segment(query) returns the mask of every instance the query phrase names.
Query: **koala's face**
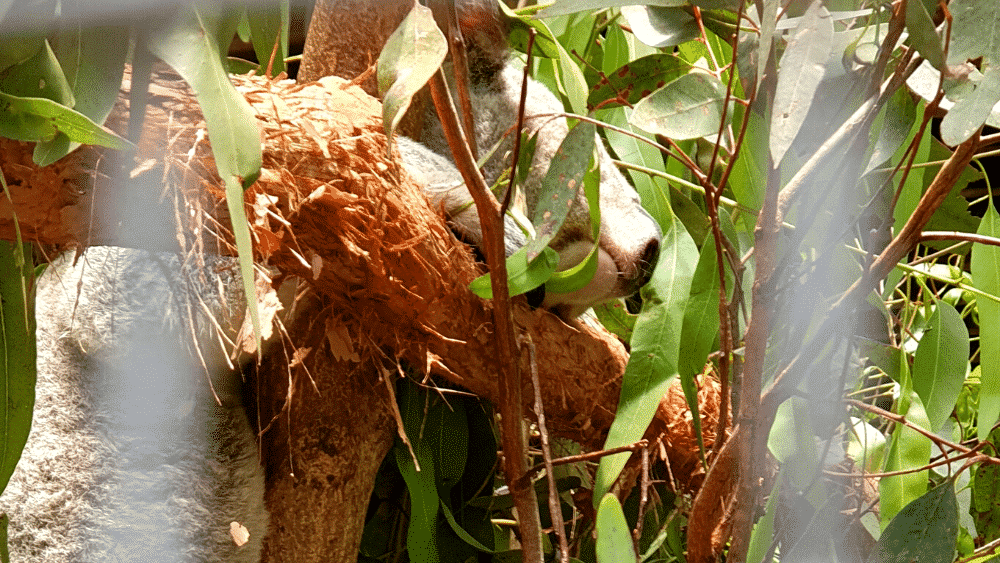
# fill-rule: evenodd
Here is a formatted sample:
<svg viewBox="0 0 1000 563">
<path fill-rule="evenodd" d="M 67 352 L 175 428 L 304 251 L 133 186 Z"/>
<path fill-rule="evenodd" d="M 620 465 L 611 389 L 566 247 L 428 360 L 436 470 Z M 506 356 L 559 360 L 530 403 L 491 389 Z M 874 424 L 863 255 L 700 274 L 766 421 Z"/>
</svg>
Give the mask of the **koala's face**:
<svg viewBox="0 0 1000 563">
<path fill-rule="evenodd" d="M 650 279 L 658 258 L 662 235 L 658 224 L 642 207 L 638 195 L 615 165 L 601 141 L 597 138 L 598 162 L 601 174 L 600 187 L 601 222 L 597 271 L 588 286 L 571 293 L 547 293 L 543 305 L 566 318 L 576 317 L 592 305 L 633 294 Z M 549 165 L 568 132 L 564 118 L 547 115 L 563 111 L 562 104 L 541 84 L 532 80 L 528 86 L 525 127 L 529 131 L 536 131 L 537 139 L 531 170 L 523 185 L 527 207 L 526 214 L 530 217 L 538 203 L 539 192 Z M 514 66 L 508 65 L 479 101 L 490 101 L 475 107 L 480 109 L 485 136 L 478 139 L 481 153 L 497 142 L 515 123 L 523 73 Z M 591 221 L 585 194 L 581 188 L 562 227 L 550 244 L 560 255 L 559 269 L 563 270 L 576 265 L 586 257 L 593 245 Z M 487 164 L 487 173 L 497 173 L 510 163 Z M 505 151 L 508 143 L 504 143 L 497 154 Z"/>
<path fill-rule="evenodd" d="M 637 193 L 618 170 L 599 138 L 597 144 L 601 176 L 600 191 L 601 222 L 597 271 L 588 286 L 570 293 L 547 293 L 543 305 L 565 318 L 574 318 L 593 305 L 633 294 L 649 280 L 658 258 L 662 235 L 658 224 L 642 207 Z M 521 89 L 522 71 L 508 64 L 487 83 L 474 85 L 472 95 L 479 154 L 485 154 L 499 142 L 499 147 L 483 168 L 487 185 L 492 185 L 510 165 L 510 155 Z M 565 119 L 550 115 L 564 111 L 561 104 L 541 83 L 530 80 L 526 102 L 525 129 L 538 135 L 531 169 L 522 187 L 525 197 L 525 215 L 532 216 L 548 166 L 568 132 Z M 482 237 L 475 209 L 466 205 L 471 199 L 453 165 L 421 154 L 421 146 L 407 140 L 399 143 L 408 170 L 426 179 L 428 194 L 435 204 L 443 204 L 446 210 L 463 210 L 451 215 L 451 222 L 471 241 L 480 245 Z M 562 227 L 550 244 L 559 254 L 559 269 L 564 270 L 577 264 L 587 256 L 594 243 L 586 197 L 581 188 Z M 429 149 L 438 155 L 451 155 L 438 121 L 429 115 L 422 140 Z M 506 228 L 508 256 L 524 243 L 524 238 L 509 220 Z"/>
</svg>

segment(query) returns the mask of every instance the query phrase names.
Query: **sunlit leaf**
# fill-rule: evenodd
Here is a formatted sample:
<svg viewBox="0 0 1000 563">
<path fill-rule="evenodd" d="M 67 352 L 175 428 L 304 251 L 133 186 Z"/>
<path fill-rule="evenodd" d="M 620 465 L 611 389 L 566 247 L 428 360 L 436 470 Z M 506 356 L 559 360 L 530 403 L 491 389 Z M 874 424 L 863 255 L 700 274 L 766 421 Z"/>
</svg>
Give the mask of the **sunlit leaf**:
<svg viewBox="0 0 1000 563">
<path fill-rule="evenodd" d="M 622 7 L 622 13 L 627 20 L 632 31 L 638 39 L 647 45 L 658 48 L 678 45 L 697 38 L 699 34 L 698 26 L 692 15 L 681 7 L 633 6 Z"/>
<path fill-rule="evenodd" d="M 584 186 L 583 180 L 593 156 L 596 128 L 592 122 L 579 122 L 564 138 L 551 162 L 541 187 L 537 205 L 531 218 L 537 236 L 527 244 L 527 259 L 533 260 L 551 240 L 555 237 Z"/>
<path fill-rule="evenodd" d="M 430 9 L 417 3 L 385 44 L 378 60 L 377 71 L 379 91 L 383 98 L 383 122 L 390 137 L 404 115 L 414 96 L 430 79 L 440 67 L 448 51 L 447 42 L 434 20 Z"/>
<path fill-rule="evenodd" d="M 591 90 L 588 99 L 588 107 L 593 107 L 597 104 L 606 100 L 622 99 L 633 105 L 643 98 L 689 71 L 691 66 L 674 54 L 659 53 L 640 58 L 630 62 L 605 75 Z M 610 108 L 623 105 L 622 101 L 602 104 L 601 108 Z"/>
<path fill-rule="evenodd" d="M 675 140 L 693 139 L 717 133 L 720 127 L 726 91 L 726 87 L 714 76 L 702 73 L 691 73 L 678 78 L 639 102 L 630 118 L 630 123 L 648 132 L 669 137 Z"/>
<path fill-rule="evenodd" d="M 633 563 L 637 560 L 629 526 L 625 518 L 622 507 L 617 498 L 610 493 L 603 496 L 598 507 L 595 525 L 597 535 L 596 544 L 596 558 L 598 563 Z"/>
</svg>

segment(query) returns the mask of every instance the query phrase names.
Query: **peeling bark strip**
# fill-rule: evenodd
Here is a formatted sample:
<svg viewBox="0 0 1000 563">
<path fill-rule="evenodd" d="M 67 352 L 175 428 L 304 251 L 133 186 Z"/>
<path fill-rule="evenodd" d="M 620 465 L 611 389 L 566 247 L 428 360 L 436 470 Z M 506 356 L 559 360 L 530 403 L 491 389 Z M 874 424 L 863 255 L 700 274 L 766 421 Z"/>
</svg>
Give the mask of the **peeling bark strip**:
<svg viewBox="0 0 1000 563">
<path fill-rule="evenodd" d="M 394 434 L 379 373 L 385 363 L 400 359 L 493 401 L 497 396 L 490 304 L 469 292 L 467 283 L 481 272 L 468 247 L 458 242 L 415 184 L 398 176 L 395 162 L 387 158 L 379 104 L 360 89 L 334 78 L 307 84 L 235 76 L 234 81 L 257 112 L 264 145 L 262 177 L 244 196 L 258 258 L 281 272 L 276 282 L 294 276 L 302 279 L 319 295 L 299 304 L 306 311 L 289 325 L 291 342 L 314 351 L 304 363 L 314 370 L 302 372 L 294 350 L 273 352 L 256 389 L 264 412 L 280 413 L 279 432 L 264 440 L 271 453 L 268 502 L 273 524 L 267 542 L 271 560 L 285 559 L 292 547 L 312 537 L 310 549 L 301 548 L 296 560 L 328 561 L 331 554 L 355 555 L 363 523 L 345 514 L 363 515 L 375 471 Z M 226 234 L 228 220 L 201 113 L 188 87 L 170 73 L 158 72 L 150 88 L 150 104 L 135 159 L 123 167 L 120 154 L 84 147 L 50 168 L 39 169 L 30 163 L 31 145 L 1 139 L 2 160 L 22 232 L 27 239 L 64 246 L 98 243 L 136 244 L 119 237 L 118 217 L 102 221 L 91 210 L 103 210 L 124 196 L 130 184 L 113 178 L 144 179 L 159 192 L 170 237 L 182 250 L 200 249 L 202 231 Z M 570 438 L 590 449 L 599 448 L 613 417 L 628 352 L 612 335 L 586 327 L 570 327 L 546 311 L 516 307 L 514 323 L 534 341 L 549 434 Z M 662 403 L 654 429 L 673 467 L 693 468 L 697 453 L 682 393 L 678 385 Z M 122 96 L 107 126 L 123 132 L 128 118 L 127 93 Z M 14 238 L 8 201 L 0 201 L 0 238 Z M 702 416 L 710 416 L 719 387 L 706 379 Z M 208 252 L 226 251 L 226 242 L 211 242 Z M 523 395 L 529 408 L 533 394 L 526 379 Z M 345 356 L 360 358 L 361 364 L 337 359 Z M 274 420 L 261 416 L 261 427 Z M 690 476 L 674 473 L 682 483 Z"/>
</svg>

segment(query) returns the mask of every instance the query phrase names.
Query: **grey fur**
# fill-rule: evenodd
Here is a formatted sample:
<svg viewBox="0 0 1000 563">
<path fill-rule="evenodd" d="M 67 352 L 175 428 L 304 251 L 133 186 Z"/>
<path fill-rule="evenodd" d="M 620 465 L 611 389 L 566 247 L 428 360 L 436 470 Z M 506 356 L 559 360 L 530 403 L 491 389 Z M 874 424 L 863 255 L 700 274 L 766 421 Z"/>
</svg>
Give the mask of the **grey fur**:
<svg viewBox="0 0 1000 563">
<path fill-rule="evenodd" d="M 231 338 L 245 309 L 238 275 L 231 259 L 206 257 L 205 269 L 181 263 L 176 255 L 110 247 L 88 248 L 74 266 L 71 254 L 55 260 L 39 281 L 37 299 L 38 370 L 37 399 L 31 434 L 15 474 L 0 500 L 0 509 L 10 514 L 10 547 L 13 562 L 79 563 L 174 562 L 257 562 L 268 519 L 263 502 L 264 479 L 253 434 L 242 406 L 239 374 L 228 369 L 214 322 L 207 319 L 206 308 Z M 230 536 L 231 521 L 249 528 L 250 542 L 238 548 Z M 208 372 L 222 405 L 217 404 L 209 385 Z"/>
</svg>

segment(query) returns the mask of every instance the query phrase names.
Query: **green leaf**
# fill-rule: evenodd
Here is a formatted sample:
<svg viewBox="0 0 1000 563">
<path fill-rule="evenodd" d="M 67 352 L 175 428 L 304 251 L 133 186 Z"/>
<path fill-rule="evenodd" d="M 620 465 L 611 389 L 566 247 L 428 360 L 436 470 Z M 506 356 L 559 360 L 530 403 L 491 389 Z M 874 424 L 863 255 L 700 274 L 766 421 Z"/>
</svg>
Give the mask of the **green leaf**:
<svg viewBox="0 0 1000 563">
<path fill-rule="evenodd" d="M 635 5 L 635 0 L 561 0 L 547 6 L 538 13 L 538 18 L 547 18 L 571 14 L 579 12 L 600 10 L 615 7 Z M 687 4 L 687 0 L 648 0 L 642 3 L 649 6 L 672 7 L 680 7 Z"/>
<path fill-rule="evenodd" d="M 593 278 L 598 266 L 601 217 L 600 200 L 600 166 L 596 163 L 592 166 L 588 163 L 588 170 L 583 179 L 584 189 L 588 205 L 591 224 L 591 234 L 594 242 L 587 256 L 577 264 L 566 269 L 556 271 L 546 283 L 546 293 L 567 293 L 579 290 L 586 286 Z M 570 195 L 564 192 L 563 196 Z"/>
<path fill-rule="evenodd" d="M 251 319 L 257 344 L 260 350 L 261 329 L 255 291 L 250 234 L 243 204 L 243 191 L 255 182 L 260 173 L 262 158 L 262 141 L 254 112 L 244 97 L 236 91 L 226 72 L 224 52 L 220 50 L 220 44 L 228 45 L 235 31 L 235 19 L 225 17 L 220 8 L 213 9 L 204 5 L 192 3 L 180 6 L 145 38 L 148 50 L 174 68 L 192 88 L 203 111 L 216 167 L 225 186 L 227 207 L 231 217 L 245 296 L 250 306 Z"/>
<path fill-rule="evenodd" d="M 0 493 L 6 486 L 18 461 L 29 434 L 35 398 L 36 354 L 33 270 L 30 263 L 30 245 L 20 246 L 12 242 L 0 241 L 0 382 L 0 410 Z"/>
<path fill-rule="evenodd" d="M 113 108 L 120 89 L 130 42 L 130 30 L 124 26 L 110 26 L 84 27 L 78 16 L 64 15 L 60 32 L 54 42 L 54 50 L 75 100 L 74 109 L 98 124 L 103 124 Z M 42 166 L 52 163 L 76 149 L 80 144 L 71 141 L 66 134 L 59 134 L 53 140 L 41 142 L 35 147 L 34 161 Z"/>
<path fill-rule="evenodd" d="M 929 461 L 931 452 L 931 442 L 926 436 L 904 425 L 897 425 L 891 436 L 885 472 L 911 470 L 926 466 Z M 887 520 L 894 517 L 902 508 L 925 493 L 927 489 L 927 469 L 914 472 L 884 477 L 879 481 L 880 503 L 880 515 L 884 526 Z M 908 396 L 902 396 L 900 403 L 908 403 L 901 406 L 899 413 L 905 415 L 907 420 L 925 429 L 929 427 L 929 421 L 918 396 L 912 393 Z"/>
<path fill-rule="evenodd" d="M 42 98 L 21 98 L 0 92 L 0 136 L 16 140 L 30 142 L 50 140 L 60 133 L 65 133 L 71 141 L 87 144 L 99 145 L 119 150 L 126 150 L 132 147 L 131 143 L 95 123 L 82 114 L 50 100 Z"/>
<path fill-rule="evenodd" d="M 754 525 L 751 533 L 746 560 L 755 562 L 764 561 L 774 536 L 774 523 L 781 483 L 783 482 L 781 468 L 775 481 L 765 507 L 765 513 Z"/>
<path fill-rule="evenodd" d="M 595 526 L 597 536 L 596 543 L 596 558 L 598 563 L 634 563 L 637 559 L 629 528 L 622 507 L 617 498 L 609 493 L 604 495 L 599 504 L 597 511 Z"/>
<path fill-rule="evenodd" d="M 264 75 L 277 42 L 277 47 L 273 61 L 271 76 L 275 76 L 286 70 L 284 59 L 288 56 L 289 48 L 289 0 L 282 0 L 281 2 L 261 5 L 251 4 L 247 6 L 246 13 L 250 30 L 250 38 L 261 69 L 260 75 Z"/>
<path fill-rule="evenodd" d="M 588 99 L 588 109 L 606 100 L 625 100 L 628 104 L 633 105 L 646 96 L 690 71 L 690 65 L 674 54 L 659 53 L 637 59 L 621 66 L 615 70 L 604 75 L 591 90 Z M 620 101 L 610 103 L 605 103 L 600 106 L 606 109 L 625 105 Z"/>
<path fill-rule="evenodd" d="M 527 262 L 527 248 L 522 248 L 506 259 L 508 278 L 508 288 L 511 296 L 520 295 L 540 286 L 550 279 L 558 266 L 559 256 L 557 252 L 549 247 L 545 247 L 542 252 L 535 260 Z M 490 272 L 477 278 L 470 283 L 470 290 L 481 298 L 488 299 L 493 298 Z"/>
<path fill-rule="evenodd" d="M 925 4 L 925 0 L 913 0 L 907 2 L 905 23 L 909 34 L 908 40 L 919 53 L 937 69 L 942 69 L 944 65 L 944 53 L 941 45 L 941 41 L 928 10 L 937 8 L 937 2 L 931 1 Z"/>
<path fill-rule="evenodd" d="M 14 96 L 28 98 L 44 98 L 68 107 L 73 107 L 75 103 L 72 92 L 60 65 L 48 42 L 44 41 L 41 48 L 33 57 L 7 70 L 0 79 L 0 91 Z"/>
<path fill-rule="evenodd" d="M 652 419 L 661 398 L 678 373 L 678 360 L 684 311 L 690 291 L 698 251 L 690 237 L 676 218 L 671 215 L 669 224 L 665 225 L 659 261 L 650 283 L 643 288 L 643 309 L 637 321 L 631 344 L 631 355 L 625 372 L 616 416 L 604 445 L 605 449 L 631 444 L 641 438 Z M 629 452 L 602 458 L 594 483 L 594 503 L 608 491 L 627 461 Z"/>
<path fill-rule="evenodd" d="M 663 87 L 638 103 L 630 119 L 630 123 L 648 132 L 669 137 L 675 140 L 693 139 L 717 133 L 720 127 L 726 88 L 718 79 L 711 75 L 699 72 L 684 75 Z"/>
<path fill-rule="evenodd" d="M 928 429 L 935 432 L 939 430 L 952 412 L 964 381 L 970 352 L 969 333 L 960 315 L 949 303 L 938 301 L 917 348 L 913 363 L 913 388 L 924 404 L 930 425 Z"/>
<path fill-rule="evenodd" d="M 635 326 L 637 315 L 629 313 L 627 308 L 622 301 L 613 301 L 613 302 L 597 305 L 593 309 L 602 325 L 608 330 L 623 340 L 630 341 Z"/>
<path fill-rule="evenodd" d="M 175 69 L 193 89 L 204 114 L 216 166 L 222 179 L 232 175 L 245 190 L 259 177 L 262 157 L 262 143 L 254 112 L 243 96 L 236 91 L 226 72 L 223 53 L 219 50 L 220 38 L 229 22 L 221 12 L 200 4 L 190 3 L 181 6 L 152 31 L 146 39 L 146 45 L 151 52 Z M 227 46 L 233 35 L 231 30 L 224 42 Z M 234 224 L 244 214 L 233 215 Z"/>
<path fill-rule="evenodd" d="M 692 282 L 692 289 L 684 316 L 682 340 L 686 344 L 681 348 L 679 366 L 681 376 L 692 377 L 702 372 L 709 354 L 715 347 L 719 329 L 719 316 L 718 312 L 720 283 L 715 242 L 714 238 L 708 237 L 702 247 Z M 727 287 L 731 289 L 733 281 L 727 268 Z"/>
<path fill-rule="evenodd" d="M 699 28 L 694 18 L 684 7 L 630 6 L 625 6 L 621 11 L 636 38 L 644 44 L 657 48 L 676 46 L 699 37 Z"/>
<path fill-rule="evenodd" d="M 781 58 L 773 106 L 771 125 L 771 156 L 775 164 L 780 163 L 804 123 L 818 88 L 823 78 L 833 39 L 833 23 L 828 12 L 821 2 L 811 2 Z"/>
<path fill-rule="evenodd" d="M 954 560 L 956 540 L 958 535 L 958 512 L 954 486 L 951 481 L 946 481 L 910 503 L 896 515 L 882 533 L 868 559 L 868 563 L 949 563 Z"/>
<path fill-rule="evenodd" d="M 425 85 L 440 67 L 448 51 L 447 42 L 434 20 L 430 9 L 417 3 L 385 44 L 378 60 L 377 71 L 379 91 L 383 98 L 383 120 L 389 138 L 398 125 L 410 104 L 414 95 Z"/>
<path fill-rule="evenodd" d="M 978 440 L 984 440 L 992 427 L 1000 417 L 1000 303 L 989 299 L 977 298 L 976 303 L 979 315 L 981 383 L 979 393 Z M 1000 247 L 978 244 L 973 245 L 971 256 L 971 272 L 976 288 L 994 296 L 1000 296 Z M 990 202 L 977 233 L 983 235 L 1000 238 L 1000 215 Z"/>
<path fill-rule="evenodd" d="M 566 135 L 553 158 L 541 186 L 537 205 L 531 218 L 537 236 L 526 245 L 528 261 L 534 260 L 556 235 L 567 217 L 570 207 L 575 203 L 579 193 L 584 187 L 584 176 L 590 168 L 590 163 L 593 158 L 596 128 L 593 123 L 580 121 Z"/>
<path fill-rule="evenodd" d="M 949 50 L 948 63 L 954 65 L 981 58 L 979 65 L 982 75 L 978 83 L 973 84 L 974 90 L 956 101 L 941 122 L 941 138 L 948 146 L 954 146 L 966 140 L 985 123 L 993 108 L 1000 99 L 1000 16 L 1000 3 L 975 0 L 954 0 L 948 7 L 953 17 L 952 40 Z"/>
</svg>

